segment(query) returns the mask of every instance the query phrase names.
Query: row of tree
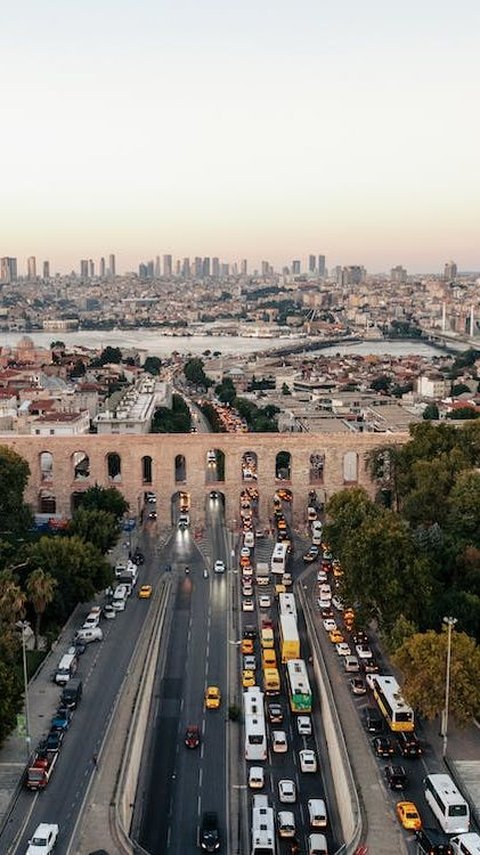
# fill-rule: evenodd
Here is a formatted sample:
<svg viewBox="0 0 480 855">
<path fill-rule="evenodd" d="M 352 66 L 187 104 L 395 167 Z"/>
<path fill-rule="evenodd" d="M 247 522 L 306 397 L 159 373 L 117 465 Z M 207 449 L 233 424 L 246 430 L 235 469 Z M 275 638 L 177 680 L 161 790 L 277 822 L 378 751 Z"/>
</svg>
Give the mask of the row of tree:
<svg viewBox="0 0 480 855">
<path fill-rule="evenodd" d="M 405 694 L 429 718 L 442 708 L 445 667 L 445 635 L 442 629 L 444 616 L 454 616 L 457 620 L 452 666 L 452 711 L 460 722 L 480 711 L 480 690 L 478 682 L 480 623 L 480 424 L 469 422 L 462 431 L 449 425 L 425 422 L 411 427 L 411 441 L 403 445 L 389 445 L 376 449 L 369 458 L 368 469 L 379 490 L 373 502 L 363 489 L 358 488 L 335 494 L 328 502 L 326 536 L 342 564 L 341 591 L 344 600 L 356 604 L 359 622 L 364 626 L 376 622 L 405 679 Z M 442 690 L 432 690 L 440 684 Z"/>
</svg>

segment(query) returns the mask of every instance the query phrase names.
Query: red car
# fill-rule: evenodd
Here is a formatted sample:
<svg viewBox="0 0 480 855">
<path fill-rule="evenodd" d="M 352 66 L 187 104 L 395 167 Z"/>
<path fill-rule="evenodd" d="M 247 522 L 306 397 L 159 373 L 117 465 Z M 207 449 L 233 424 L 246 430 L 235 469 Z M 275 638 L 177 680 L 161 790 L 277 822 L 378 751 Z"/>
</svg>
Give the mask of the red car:
<svg viewBox="0 0 480 855">
<path fill-rule="evenodd" d="M 198 726 L 193 725 L 189 725 L 186 730 L 184 740 L 186 747 L 193 749 L 198 747 L 200 744 L 200 730 Z"/>
</svg>

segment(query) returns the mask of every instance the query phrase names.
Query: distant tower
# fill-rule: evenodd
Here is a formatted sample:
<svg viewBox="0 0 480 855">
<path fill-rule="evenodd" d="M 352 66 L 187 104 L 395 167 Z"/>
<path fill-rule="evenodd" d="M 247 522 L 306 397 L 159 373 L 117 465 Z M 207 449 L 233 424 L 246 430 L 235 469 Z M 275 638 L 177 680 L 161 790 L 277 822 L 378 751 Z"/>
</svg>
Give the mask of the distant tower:
<svg viewBox="0 0 480 855">
<path fill-rule="evenodd" d="M 110 253 L 109 258 L 109 274 L 112 278 L 116 276 L 116 262 L 115 255 Z"/>
<path fill-rule="evenodd" d="M 443 301 L 442 306 L 442 332 L 446 332 L 446 303 L 447 302 Z"/>
<path fill-rule="evenodd" d="M 194 262 L 194 274 L 195 278 L 202 278 L 203 270 L 203 263 L 202 258 L 198 257 L 195 257 Z"/>
<path fill-rule="evenodd" d="M 326 262 L 325 256 L 323 255 L 319 255 L 318 258 L 318 275 L 321 277 L 325 276 L 325 272 L 326 268 L 325 266 Z"/>
<path fill-rule="evenodd" d="M 444 276 L 447 281 L 455 281 L 457 274 L 457 265 L 454 261 L 450 260 L 450 261 L 446 262 L 444 269 Z"/>
<path fill-rule="evenodd" d="M 43 279 L 46 280 L 50 279 L 50 265 L 49 261 L 44 261 L 43 264 Z"/>
<path fill-rule="evenodd" d="M 95 274 L 95 267 L 94 263 L 92 259 L 89 259 L 88 267 L 89 269 L 89 276 L 90 278 L 94 278 Z"/>
<path fill-rule="evenodd" d="M 154 261 L 150 260 L 147 265 L 147 276 L 150 280 L 154 278 Z"/>
<path fill-rule="evenodd" d="M 177 276 L 181 276 L 181 261 L 178 259 L 177 258 L 175 265 L 175 275 Z"/>
<path fill-rule="evenodd" d="M 309 256 L 308 268 L 310 273 L 315 273 L 316 267 L 316 256 L 311 254 Z"/>
<path fill-rule="evenodd" d="M 32 256 L 27 259 L 27 273 L 29 281 L 35 281 L 37 277 L 36 276 L 36 260 L 35 256 Z"/>
<path fill-rule="evenodd" d="M 191 274 L 190 267 L 190 261 L 189 257 L 185 257 L 183 260 L 182 269 L 182 276 L 187 279 L 190 278 Z"/>
<path fill-rule="evenodd" d="M 99 275 L 101 279 L 105 278 L 106 269 L 106 265 L 105 258 L 101 256 L 99 267 Z"/>
<path fill-rule="evenodd" d="M 248 271 L 248 263 L 247 259 L 243 259 L 241 263 L 241 274 L 242 276 L 246 276 Z"/>
<path fill-rule="evenodd" d="M 262 261 L 261 264 L 261 268 L 262 276 L 268 276 L 269 272 L 269 268 L 270 266 L 268 261 Z"/>
<path fill-rule="evenodd" d="M 219 258 L 217 257 L 213 257 L 212 260 L 212 277 L 216 279 L 220 278 L 220 265 Z"/>
<path fill-rule="evenodd" d="M 172 275 L 172 256 L 169 254 L 163 256 L 163 274 L 166 278 Z"/>
<path fill-rule="evenodd" d="M 206 278 L 210 277 L 210 258 L 206 256 L 203 260 L 202 270 L 203 274 L 203 277 Z"/>
<path fill-rule="evenodd" d="M 80 262 L 80 277 L 83 279 L 88 279 L 88 274 L 89 270 L 88 265 L 88 260 L 83 258 Z"/>
<path fill-rule="evenodd" d="M 14 257 L 4 257 L 0 259 L 0 277 L 1 281 L 5 283 L 9 283 L 13 282 L 17 280 L 17 259 Z"/>
<path fill-rule="evenodd" d="M 391 272 L 390 277 L 392 282 L 399 284 L 405 284 L 407 281 L 407 271 L 402 265 L 398 265 L 392 268 L 391 267 Z"/>
<path fill-rule="evenodd" d="M 155 259 L 155 262 L 154 275 L 156 279 L 160 278 L 161 272 L 160 257 L 158 254 Z"/>
<path fill-rule="evenodd" d="M 293 260 L 292 263 L 292 273 L 295 277 L 295 275 L 300 275 L 301 271 L 301 264 L 300 260 Z"/>
</svg>

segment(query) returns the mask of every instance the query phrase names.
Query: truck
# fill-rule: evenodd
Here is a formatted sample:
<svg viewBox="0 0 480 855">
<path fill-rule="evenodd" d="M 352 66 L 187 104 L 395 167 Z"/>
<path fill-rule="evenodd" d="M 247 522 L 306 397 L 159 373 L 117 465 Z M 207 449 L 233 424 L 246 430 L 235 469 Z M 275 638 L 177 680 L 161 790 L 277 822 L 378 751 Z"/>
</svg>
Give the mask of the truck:
<svg viewBox="0 0 480 855">
<path fill-rule="evenodd" d="M 282 662 L 284 663 L 291 659 L 300 659 L 300 641 L 297 626 L 296 616 L 293 614 L 281 614 L 279 623 L 281 655 Z"/>
<path fill-rule="evenodd" d="M 55 750 L 50 750 L 45 747 L 40 746 L 35 752 L 31 761 L 27 767 L 25 778 L 25 786 L 31 790 L 42 790 L 47 786 L 59 755 L 59 752 Z"/>
<path fill-rule="evenodd" d="M 269 584 L 270 578 L 270 570 L 268 562 L 260 562 L 260 561 L 256 563 L 256 569 L 255 576 L 257 584 L 263 586 Z"/>
</svg>

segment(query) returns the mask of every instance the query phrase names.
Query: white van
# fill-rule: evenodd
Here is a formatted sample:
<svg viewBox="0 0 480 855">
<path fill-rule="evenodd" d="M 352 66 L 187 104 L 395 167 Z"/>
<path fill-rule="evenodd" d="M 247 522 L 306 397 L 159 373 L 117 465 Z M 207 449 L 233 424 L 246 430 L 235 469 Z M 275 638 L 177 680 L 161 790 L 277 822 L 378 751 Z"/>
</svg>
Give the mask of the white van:
<svg viewBox="0 0 480 855">
<path fill-rule="evenodd" d="M 100 619 L 100 613 L 94 612 L 90 612 L 86 618 L 84 622 L 82 627 L 83 629 L 98 627 Z"/>
<path fill-rule="evenodd" d="M 55 682 L 60 685 L 65 685 L 68 681 L 75 673 L 77 669 L 77 658 L 75 654 L 65 654 L 61 659 L 55 673 Z"/>
<path fill-rule="evenodd" d="M 111 604 L 115 611 L 121 611 L 125 610 L 126 606 L 126 602 L 129 594 L 129 586 L 122 584 L 117 586 L 113 594 L 112 602 Z"/>
<path fill-rule="evenodd" d="M 308 810 L 310 826 L 313 828 L 325 828 L 327 825 L 327 817 L 325 801 L 322 799 L 315 799 L 308 799 Z"/>
<path fill-rule="evenodd" d="M 325 835 L 321 834 L 310 834 L 308 840 L 308 855 L 328 855 L 327 841 Z"/>
<path fill-rule="evenodd" d="M 82 628 L 75 633 L 75 639 L 84 643 L 89 643 L 95 641 L 103 641 L 103 633 L 101 627 L 93 627 L 95 628 L 86 629 Z"/>
<path fill-rule="evenodd" d="M 454 837 L 450 840 L 455 855 L 480 855 L 480 835 L 475 832 L 468 832 Z"/>
<path fill-rule="evenodd" d="M 255 545 L 255 536 L 253 532 L 254 531 L 246 531 L 244 534 L 244 540 L 243 538 L 244 546 L 249 548 L 252 549 Z"/>
<path fill-rule="evenodd" d="M 322 530 L 314 529 L 312 532 L 312 544 L 315 545 L 320 546 L 322 542 Z"/>
</svg>

